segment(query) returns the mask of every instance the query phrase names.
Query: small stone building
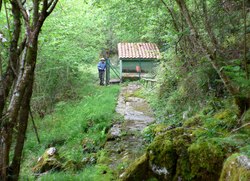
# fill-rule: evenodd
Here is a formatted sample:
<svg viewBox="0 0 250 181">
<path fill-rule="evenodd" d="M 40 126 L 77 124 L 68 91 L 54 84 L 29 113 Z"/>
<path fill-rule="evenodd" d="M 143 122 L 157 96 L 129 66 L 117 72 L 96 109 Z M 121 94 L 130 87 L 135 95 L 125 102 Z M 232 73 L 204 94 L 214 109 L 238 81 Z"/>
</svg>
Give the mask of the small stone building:
<svg viewBox="0 0 250 181">
<path fill-rule="evenodd" d="M 152 75 L 160 57 L 160 53 L 158 48 L 156 44 L 154 43 L 119 43 L 118 46 L 118 56 L 120 63 L 120 75 L 121 79 L 128 78 L 138 78 L 152 76 Z"/>
</svg>

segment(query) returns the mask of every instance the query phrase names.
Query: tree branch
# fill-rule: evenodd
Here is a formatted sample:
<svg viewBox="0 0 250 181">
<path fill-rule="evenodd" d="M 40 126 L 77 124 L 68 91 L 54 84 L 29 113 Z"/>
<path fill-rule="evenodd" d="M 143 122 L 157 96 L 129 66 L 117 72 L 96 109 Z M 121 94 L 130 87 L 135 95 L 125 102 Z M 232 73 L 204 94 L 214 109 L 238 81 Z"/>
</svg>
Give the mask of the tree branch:
<svg viewBox="0 0 250 181">
<path fill-rule="evenodd" d="M 33 9 L 34 7 L 33 14 L 33 28 L 35 26 L 38 20 L 39 16 L 39 0 L 33 0 Z"/>
<path fill-rule="evenodd" d="M 56 4 L 57 4 L 59 0 L 51 0 L 49 3 L 49 5 L 47 11 L 47 16 L 49 16 L 56 6 Z"/>
<path fill-rule="evenodd" d="M 40 15 L 40 19 L 41 17 L 42 16 L 46 16 L 46 12 L 48 7 L 48 0 L 43 0 L 43 4 L 42 9 Z"/>
<path fill-rule="evenodd" d="M 17 54 L 20 55 L 24 49 L 26 44 L 27 39 L 27 35 L 26 34 L 23 40 L 19 45 L 18 51 Z"/>
<path fill-rule="evenodd" d="M 26 22 L 29 26 L 29 15 L 28 11 L 24 8 L 23 3 L 19 0 L 17 0 L 18 5 L 22 14 L 25 21 L 25 24 Z"/>
<path fill-rule="evenodd" d="M 172 10 L 170 9 L 164 0 L 161 0 L 161 1 L 163 4 L 167 9 L 172 19 L 173 24 L 175 29 L 176 29 L 177 32 L 179 32 L 179 29 L 177 23 L 175 19 L 175 17 Z"/>
</svg>

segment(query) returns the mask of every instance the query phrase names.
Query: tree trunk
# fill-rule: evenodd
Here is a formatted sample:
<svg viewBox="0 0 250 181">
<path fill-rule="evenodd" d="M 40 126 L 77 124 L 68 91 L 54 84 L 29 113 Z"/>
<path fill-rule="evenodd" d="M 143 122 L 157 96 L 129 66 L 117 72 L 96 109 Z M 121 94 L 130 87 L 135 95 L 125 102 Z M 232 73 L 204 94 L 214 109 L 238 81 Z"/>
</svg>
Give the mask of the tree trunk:
<svg viewBox="0 0 250 181">
<path fill-rule="evenodd" d="M 24 144 L 25 139 L 25 135 L 28 123 L 28 120 L 30 108 L 30 102 L 32 93 L 33 83 L 33 77 L 30 77 L 30 80 L 28 85 L 26 89 L 24 94 L 22 107 L 21 107 L 18 119 L 18 131 L 16 139 L 16 144 L 11 166 L 10 165 L 9 173 L 8 173 L 10 176 L 9 180 L 16 181 L 18 180 L 18 176 L 19 176 L 21 160 L 22 152 Z"/>
<path fill-rule="evenodd" d="M 24 143 L 28 120 L 32 90 L 34 78 L 34 74 L 37 56 L 38 36 L 45 20 L 54 9 L 58 1 L 59 0 L 45 0 L 41 1 L 35 0 L 28 4 L 26 1 L 16 0 L 11 1 L 13 18 L 13 28 L 14 26 L 9 52 L 9 61 L 4 76 L 1 75 L 0 98 L 0 123 L 1 127 L 0 132 L 0 177 L 2 181 L 11 180 L 18 180 L 22 153 Z M 25 35 L 22 41 L 20 39 L 21 29 L 21 14 L 25 25 Z M 14 153 L 11 166 L 9 165 L 10 153 L 12 147 L 14 148 Z M 17 136 L 14 131 L 14 128 L 18 129 Z M 12 146 L 12 143 L 15 138 L 16 144 Z M 30 17 L 30 11 L 33 11 L 33 15 Z M 11 100 L 7 105 L 7 101 Z M 3 3 L 0 0 L 0 5 Z M 20 40 L 20 45 L 17 45 Z M 5 107 L 8 106 L 8 109 Z"/>
<path fill-rule="evenodd" d="M 21 155 L 23 146 L 23 143 L 27 125 L 29 109 L 29 105 L 32 91 L 33 80 L 36 61 L 37 53 L 37 49 L 38 37 L 34 37 L 34 39 L 29 41 L 31 42 L 29 44 L 27 41 L 26 46 L 25 50 L 23 53 L 23 57 L 20 61 L 20 68 L 18 78 L 15 84 L 8 110 L 8 119 L 3 124 L 4 141 L 3 142 L 3 155 L 5 167 L 4 175 L 7 180 L 16 180 L 18 177 L 20 168 L 19 168 L 18 164 L 20 164 Z M 9 167 L 9 155 L 13 137 L 13 129 L 18 125 L 19 127 L 13 161 L 13 167 Z M 14 177 L 12 177 L 12 170 L 10 169 L 14 169 L 13 171 Z M 23 125 L 20 125 L 21 121 Z M 23 130 L 25 132 L 19 132 Z M 25 65 L 23 64 L 25 60 Z M 8 173 L 8 175 L 5 174 Z"/>
<path fill-rule="evenodd" d="M 15 73 L 14 73 L 17 66 L 18 53 L 17 52 L 18 42 L 21 30 L 20 12 L 18 7 L 16 3 L 12 0 L 12 12 L 14 20 L 14 28 L 10 45 L 9 54 L 9 61 L 7 69 L 3 79 L 2 80 L 2 84 L 0 88 L 0 120 L 1 129 L 0 132 L 0 169 L 0 177 L 4 180 L 8 179 L 7 178 L 7 171 L 9 160 L 9 153 L 11 145 L 12 140 L 9 136 L 10 133 L 9 126 L 5 125 L 5 122 L 7 119 L 6 115 L 3 115 L 3 113 L 7 98 L 15 77 Z"/>
</svg>

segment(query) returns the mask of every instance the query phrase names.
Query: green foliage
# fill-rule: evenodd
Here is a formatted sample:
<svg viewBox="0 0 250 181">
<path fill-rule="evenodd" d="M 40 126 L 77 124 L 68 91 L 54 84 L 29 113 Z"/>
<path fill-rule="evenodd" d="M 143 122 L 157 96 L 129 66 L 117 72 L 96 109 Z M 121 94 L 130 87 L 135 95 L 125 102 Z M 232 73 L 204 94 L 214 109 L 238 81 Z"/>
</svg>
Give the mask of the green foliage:
<svg viewBox="0 0 250 181">
<path fill-rule="evenodd" d="M 156 111 L 156 115 L 159 120 L 160 121 L 168 123 L 178 123 L 182 118 L 186 119 L 195 115 L 197 111 L 204 109 L 207 105 L 211 104 L 211 110 L 205 110 L 209 112 L 207 113 L 217 110 L 219 106 L 214 104 L 219 104 L 220 99 L 213 96 L 219 97 L 223 92 L 220 87 L 222 83 L 218 82 L 217 83 L 218 77 L 215 72 L 209 64 L 206 64 L 206 67 L 200 64 L 193 68 L 189 68 L 184 65 L 181 58 L 173 54 L 172 49 L 169 49 L 168 53 L 164 54 L 167 59 L 162 63 L 157 79 L 159 80 L 158 85 L 154 92 L 149 93 L 148 97 L 152 97 L 151 103 L 153 107 Z M 155 94 L 158 94 L 158 99 L 155 99 Z"/>
<path fill-rule="evenodd" d="M 250 82 L 248 78 L 246 78 L 246 74 L 244 70 L 241 67 L 241 63 L 239 59 L 235 59 L 237 60 L 230 60 L 236 65 L 231 65 L 223 66 L 223 68 L 225 71 L 234 82 L 239 86 L 242 91 L 240 96 L 245 96 L 243 95 L 247 94 L 250 89 Z"/>
<path fill-rule="evenodd" d="M 92 5 L 79 0 L 76 0 L 69 3 L 68 1 L 60 1 L 54 12 L 45 24 L 39 38 L 39 47 L 38 62 L 36 72 L 36 79 L 32 104 L 33 105 L 33 109 L 41 115 L 52 110 L 55 103 L 63 100 L 74 99 L 78 98 L 77 91 L 83 84 L 88 84 L 89 80 L 94 79 L 87 71 L 83 76 L 80 69 L 88 69 L 92 63 L 96 63 L 99 58 L 99 52 L 104 48 L 106 48 L 105 41 L 105 34 L 102 33 L 105 27 L 103 25 L 104 19 L 103 19 L 101 10 L 93 7 Z"/>
<path fill-rule="evenodd" d="M 108 167 L 101 165 L 97 165 L 99 166 L 90 166 L 86 168 L 85 168 L 84 172 L 80 172 L 75 174 L 69 173 L 60 173 L 58 172 L 47 174 L 39 179 L 42 181 L 49 181 L 47 180 L 54 181 L 60 180 L 65 181 L 81 181 L 83 180 L 94 181 L 98 180 L 109 181 L 113 179 L 112 172 Z"/>
<path fill-rule="evenodd" d="M 250 156 L 250 145 L 249 144 L 244 147 L 241 147 L 240 150 L 241 153 L 247 155 L 249 158 Z"/>
<path fill-rule="evenodd" d="M 178 133 L 175 138 L 170 133 L 164 134 L 168 125 L 148 128 L 144 131 L 144 135 L 148 142 L 152 142 L 159 131 L 165 135 L 156 138 L 150 149 L 160 155 L 151 157 L 152 162 L 168 167 L 178 164 L 178 173 L 186 175 L 185 179 L 190 180 L 201 169 L 214 173 L 214 165 L 222 162 L 225 156 L 225 149 L 229 149 L 228 154 L 239 151 L 249 155 L 249 140 L 246 136 L 249 129 L 243 129 L 230 137 L 230 131 L 236 127 L 238 121 L 236 108 L 223 102 L 228 95 L 217 73 L 207 60 L 207 55 L 203 55 L 201 50 L 191 43 L 192 34 L 175 2 L 166 1 L 166 5 L 170 8 L 174 16 L 170 16 L 168 10 L 161 1 L 142 0 L 109 0 L 105 1 L 95 0 L 86 1 L 78 0 L 70 1 L 62 0 L 44 26 L 39 39 L 40 45 L 36 75 L 35 91 L 32 103 L 32 109 L 40 113 L 49 112 L 54 108 L 55 112 L 38 121 L 38 127 L 42 143 L 37 147 L 35 137 L 30 128 L 25 150 L 26 159 L 24 163 L 23 175 L 31 174 L 29 169 L 48 146 L 57 146 L 62 156 L 74 162 L 79 162 L 83 157 L 83 142 L 87 150 L 95 152 L 101 148 L 105 140 L 106 132 L 115 116 L 114 109 L 118 87 L 107 88 L 96 87 L 92 85 L 97 79 L 96 70 L 92 66 L 98 58 L 100 51 L 108 49 L 115 54 L 117 42 L 123 41 L 128 42 L 157 42 L 162 52 L 161 66 L 157 70 L 158 85 L 154 88 L 140 90 L 135 95 L 149 98 L 158 122 L 178 125 L 182 122 L 184 128 L 190 130 L 187 134 L 192 134 L 193 143 L 190 147 L 191 161 L 183 151 L 184 156 L 179 160 L 175 160 L 176 153 L 182 152 L 181 148 L 188 148 L 190 139 Z M 221 4 L 216 0 L 209 0 L 207 4 L 208 14 L 212 31 L 219 42 L 218 49 L 213 55 L 218 58 L 218 63 L 233 82 L 240 88 L 241 96 L 247 95 L 250 89 L 249 80 L 245 78 L 245 71 L 242 66 L 242 46 L 243 28 L 240 1 Z M 84 176 L 85 180 L 112 179 L 109 171 L 104 174 L 105 167 L 91 166 L 78 173 L 74 173 L 75 177 L 69 172 L 48 174 L 40 179 L 44 180 L 81 180 Z M 197 2 L 191 0 L 186 2 L 198 31 L 202 40 L 213 51 L 209 33 L 204 24 L 204 12 L 202 12 L 202 1 Z M 7 38 L 6 19 L 1 11 L 0 20 L 1 33 Z M 6 42 L 0 45 L 1 56 L 4 60 L 3 67 L 7 61 L 5 47 Z M 249 121 L 249 115 L 247 112 L 242 119 L 245 124 Z M 100 161 L 105 160 L 105 153 L 97 153 L 101 156 Z M 180 28 L 178 32 L 173 24 L 174 19 Z M 192 175 L 190 169 L 189 162 L 193 162 Z M 163 156 L 169 163 L 163 163 Z M 88 153 L 84 153 L 86 157 L 88 157 Z M 197 159 L 203 159 L 202 163 Z M 206 144 L 206 139 L 210 140 Z"/>
</svg>

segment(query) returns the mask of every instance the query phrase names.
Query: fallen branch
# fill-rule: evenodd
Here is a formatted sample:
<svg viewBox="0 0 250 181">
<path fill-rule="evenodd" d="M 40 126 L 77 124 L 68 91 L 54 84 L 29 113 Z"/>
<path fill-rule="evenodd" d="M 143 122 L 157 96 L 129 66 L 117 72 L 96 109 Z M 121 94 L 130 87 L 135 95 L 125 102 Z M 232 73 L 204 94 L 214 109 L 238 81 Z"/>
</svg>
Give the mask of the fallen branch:
<svg viewBox="0 0 250 181">
<path fill-rule="evenodd" d="M 230 132 L 233 133 L 249 125 L 250 125 L 250 121 L 249 123 L 247 123 L 238 128 L 235 129 Z"/>
</svg>

